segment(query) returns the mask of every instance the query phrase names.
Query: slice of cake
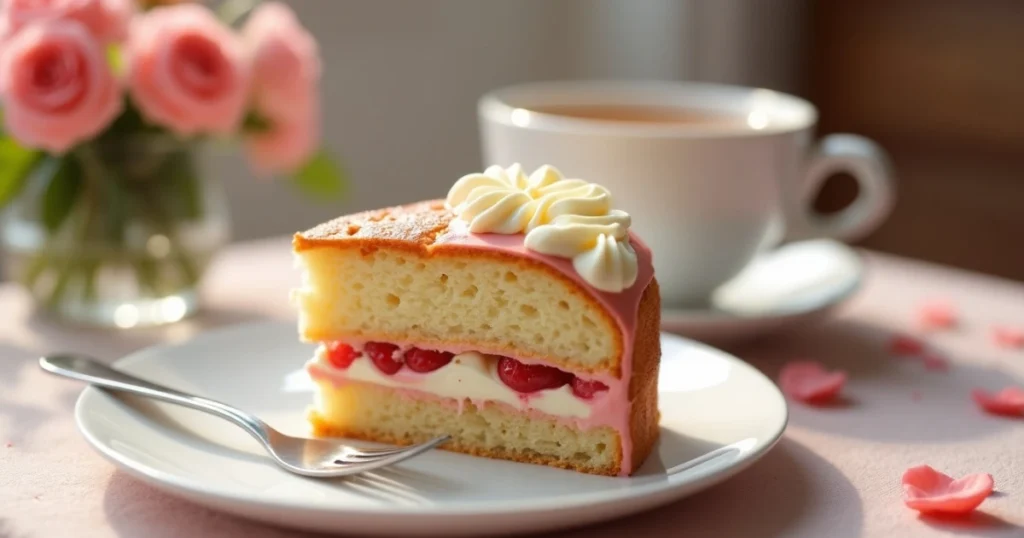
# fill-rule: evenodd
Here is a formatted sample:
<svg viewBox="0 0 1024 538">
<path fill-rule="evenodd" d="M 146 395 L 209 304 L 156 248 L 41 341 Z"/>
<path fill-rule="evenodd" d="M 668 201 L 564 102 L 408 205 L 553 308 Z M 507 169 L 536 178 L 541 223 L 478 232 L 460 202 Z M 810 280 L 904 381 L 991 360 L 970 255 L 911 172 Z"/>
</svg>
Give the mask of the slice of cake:
<svg viewBox="0 0 1024 538">
<path fill-rule="evenodd" d="M 660 355 L 658 286 L 653 274 L 650 250 L 629 230 L 630 216 L 611 207 L 611 195 L 602 186 L 567 178 L 548 165 L 527 176 L 517 165 L 506 169 L 496 167 L 458 179 L 445 201 L 431 201 L 345 216 L 294 236 L 294 249 L 305 274 L 303 287 L 296 291 L 301 339 L 321 344 L 307 367 L 317 386 L 316 402 L 309 417 L 316 434 L 401 444 L 417 443 L 447 433 L 454 439 L 442 448 L 482 456 L 542 464 L 603 475 L 629 475 L 646 459 L 658 437 L 657 382 Z"/>
</svg>

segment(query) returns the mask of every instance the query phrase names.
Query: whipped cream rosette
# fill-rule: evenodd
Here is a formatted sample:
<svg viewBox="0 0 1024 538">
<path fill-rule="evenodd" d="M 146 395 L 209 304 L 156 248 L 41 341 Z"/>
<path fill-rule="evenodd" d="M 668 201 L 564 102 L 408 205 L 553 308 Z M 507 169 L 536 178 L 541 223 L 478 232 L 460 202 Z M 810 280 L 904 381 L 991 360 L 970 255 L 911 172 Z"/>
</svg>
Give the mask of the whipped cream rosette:
<svg viewBox="0 0 1024 538">
<path fill-rule="evenodd" d="M 570 259 L 581 278 L 596 289 L 617 294 L 635 283 L 638 270 L 637 256 L 629 242 L 630 216 L 623 211 L 613 209 L 611 193 L 602 186 L 579 179 L 567 179 L 554 167 L 546 164 L 527 176 L 520 165 L 515 164 L 506 169 L 493 165 L 481 173 L 469 174 L 459 179 L 447 194 L 446 205 L 460 219 L 468 223 L 468 228 L 471 233 L 525 234 L 524 247 L 539 253 Z"/>
</svg>

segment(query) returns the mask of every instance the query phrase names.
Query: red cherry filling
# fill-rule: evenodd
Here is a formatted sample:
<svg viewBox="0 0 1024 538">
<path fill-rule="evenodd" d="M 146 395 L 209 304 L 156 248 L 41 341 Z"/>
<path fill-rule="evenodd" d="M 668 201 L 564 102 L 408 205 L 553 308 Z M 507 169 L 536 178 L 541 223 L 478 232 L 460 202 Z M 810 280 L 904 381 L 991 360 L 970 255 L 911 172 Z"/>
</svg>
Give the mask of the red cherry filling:
<svg viewBox="0 0 1024 538">
<path fill-rule="evenodd" d="M 349 345 L 341 342 L 326 342 L 327 361 L 336 368 L 343 369 L 350 367 L 354 360 L 364 354 L 368 356 L 378 370 L 387 375 L 394 375 L 405 366 L 416 373 L 427 373 L 435 371 L 450 363 L 454 357 L 453 353 L 417 348 L 410 348 L 397 360 L 395 356 L 399 348 L 394 344 L 379 342 L 367 342 L 364 346 L 362 354 Z M 582 399 L 591 399 L 599 392 L 609 390 L 608 386 L 597 380 L 583 380 L 571 374 L 554 367 L 536 364 L 526 364 L 508 357 L 499 357 L 497 368 L 499 378 L 509 387 L 518 392 L 526 394 L 548 389 L 555 389 L 570 383 L 573 394 Z"/>
<path fill-rule="evenodd" d="M 608 390 L 609 387 L 600 381 L 594 380 L 586 381 L 574 376 L 571 383 L 572 392 L 578 397 L 582 399 L 590 399 L 598 392 Z"/>
<path fill-rule="evenodd" d="M 351 346 L 340 342 L 328 342 L 326 346 L 328 362 L 333 366 L 340 369 L 347 369 L 359 355 Z"/>
<path fill-rule="evenodd" d="M 394 358 L 394 354 L 398 350 L 398 346 L 392 344 L 376 342 L 367 342 L 364 346 L 364 351 L 370 358 L 376 367 L 383 373 L 388 375 L 392 375 L 398 372 L 403 366 L 402 362 Z"/>
<path fill-rule="evenodd" d="M 532 393 L 540 390 L 558 388 L 570 382 L 572 375 L 553 367 L 541 365 L 528 365 L 507 357 L 500 357 L 497 368 L 499 377 L 507 386 L 521 393 Z"/>
<path fill-rule="evenodd" d="M 426 350 L 418 348 L 410 348 L 404 355 L 404 361 L 406 366 L 415 372 L 422 373 L 432 372 L 448 364 L 455 355 L 450 353 L 432 350 Z"/>
</svg>

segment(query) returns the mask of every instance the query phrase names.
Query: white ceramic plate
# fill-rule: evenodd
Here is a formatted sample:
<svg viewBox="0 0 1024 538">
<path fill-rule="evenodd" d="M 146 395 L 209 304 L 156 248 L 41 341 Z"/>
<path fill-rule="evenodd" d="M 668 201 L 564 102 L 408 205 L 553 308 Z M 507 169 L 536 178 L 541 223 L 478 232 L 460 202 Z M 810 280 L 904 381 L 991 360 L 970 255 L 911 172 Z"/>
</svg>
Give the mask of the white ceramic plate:
<svg viewBox="0 0 1024 538">
<path fill-rule="evenodd" d="M 833 240 L 814 240 L 789 244 L 759 256 L 741 273 L 715 291 L 706 309 L 662 308 L 662 329 L 713 344 L 735 343 L 817 320 L 854 294 L 863 282 L 864 267 L 859 255 L 847 245 Z"/>
<path fill-rule="evenodd" d="M 390 469 L 346 479 L 318 480 L 288 474 L 271 463 L 252 439 L 229 423 L 194 411 L 125 396 L 114 397 L 91 387 L 84 391 L 75 407 L 78 427 L 99 452 L 128 473 L 163 490 L 212 508 L 279 525 L 321 531 L 393 535 L 478 535 L 549 530 L 606 520 L 666 504 L 726 479 L 761 457 L 780 438 L 787 420 L 786 402 L 773 383 L 747 364 L 723 352 L 674 336 L 664 334 L 660 389 L 662 435 L 656 451 L 632 478 L 598 477 L 550 468 L 435 451 Z M 311 384 L 301 368 L 313 348 L 297 342 L 294 324 L 263 323 L 210 332 L 178 345 L 150 348 L 116 362 L 118 368 L 166 385 L 221 400 L 254 412 L 288 434 L 305 435 L 304 410 L 311 401 Z"/>
</svg>

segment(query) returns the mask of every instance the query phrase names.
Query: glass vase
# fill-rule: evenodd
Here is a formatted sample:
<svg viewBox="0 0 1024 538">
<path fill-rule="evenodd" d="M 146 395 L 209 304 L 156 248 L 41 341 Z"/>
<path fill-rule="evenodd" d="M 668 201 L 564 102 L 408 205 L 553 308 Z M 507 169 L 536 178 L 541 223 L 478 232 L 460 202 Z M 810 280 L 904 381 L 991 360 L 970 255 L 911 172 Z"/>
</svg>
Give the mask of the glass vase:
<svg viewBox="0 0 1024 538">
<path fill-rule="evenodd" d="M 196 311 L 198 303 L 197 287 L 213 254 L 229 241 L 229 217 L 222 184 L 213 177 L 203 177 L 197 165 L 197 145 L 165 135 L 137 135 L 82 144 L 62 156 L 44 156 L 36 163 L 21 194 L 4 210 L 0 224 L 6 276 L 20 282 L 31 294 L 40 309 L 62 319 L 88 325 L 125 328 L 158 325 L 179 321 Z"/>
</svg>

